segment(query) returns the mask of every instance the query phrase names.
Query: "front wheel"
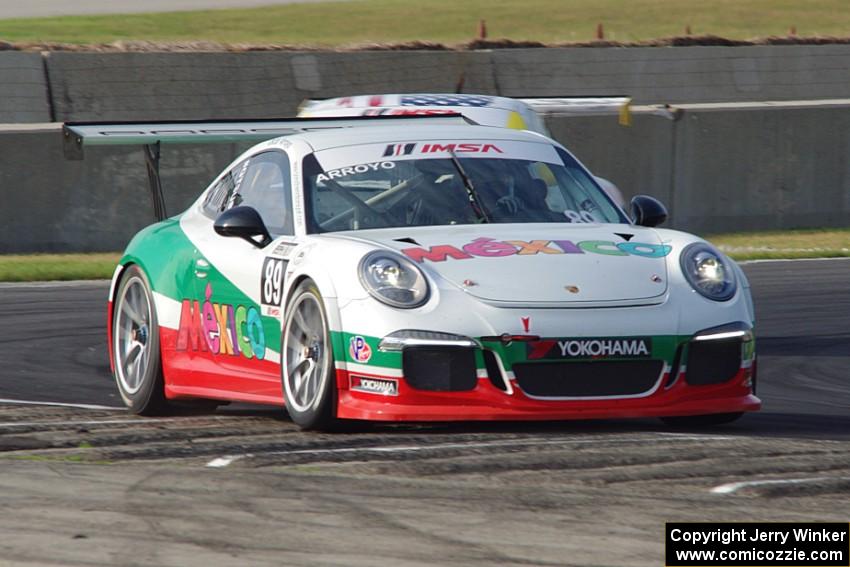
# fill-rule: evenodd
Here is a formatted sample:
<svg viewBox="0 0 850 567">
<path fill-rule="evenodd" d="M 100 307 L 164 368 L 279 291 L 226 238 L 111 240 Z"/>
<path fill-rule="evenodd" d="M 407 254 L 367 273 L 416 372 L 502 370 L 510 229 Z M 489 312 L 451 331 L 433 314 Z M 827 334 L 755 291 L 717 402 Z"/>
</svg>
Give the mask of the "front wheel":
<svg viewBox="0 0 850 567">
<path fill-rule="evenodd" d="M 303 429 L 330 429 L 336 422 L 336 387 L 333 379 L 334 373 L 333 356 L 328 323 L 321 295 L 314 282 L 305 279 L 297 288 L 286 308 L 282 344 L 282 362 L 281 367 L 283 390 L 286 407 L 293 421 Z"/>
<path fill-rule="evenodd" d="M 164 380 L 162 371 L 158 325 L 149 282 L 143 271 L 136 265 L 128 267 L 121 280 L 113 305 L 112 349 L 114 364 L 114 374 L 119 392 L 124 402 L 133 413 L 147 415 L 163 413 L 167 407 L 164 391 Z"/>
<path fill-rule="evenodd" d="M 661 420 L 668 425 L 675 427 L 705 427 L 726 424 L 735 421 L 745 414 L 742 412 L 702 415 L 686 416 L 662 417 Z"/>
</svg>

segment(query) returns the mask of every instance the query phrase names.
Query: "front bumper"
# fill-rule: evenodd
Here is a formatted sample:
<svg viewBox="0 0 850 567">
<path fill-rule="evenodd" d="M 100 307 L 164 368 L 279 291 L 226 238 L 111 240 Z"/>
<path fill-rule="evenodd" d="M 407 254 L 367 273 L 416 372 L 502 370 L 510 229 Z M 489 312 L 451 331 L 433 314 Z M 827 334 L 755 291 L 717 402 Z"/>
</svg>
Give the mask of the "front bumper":
<svg viewBox="0 0 850 567">
<path fill-rule="evenodd" d="M 441 345 L 431 345 L 422 354 L 431 357 L 441 348 L 446 355 L 434 365 L 433 380 L 428 380 L 427 367 L 417 363 L 422 341 L 399 346 L 397 340 L 389 351 L 380 352 L 380 338 L 338 335 L 339 346 L 354 354 L 351 345 L 369 343 L 375 354 L 366 360 L 348 359 L 337 363 L 338 413 L 339 418 L 392 421 L 502 420 L 548 420 L 682 416 L 756 411 L 762 403 L 754 394 L 755 351 L 752 333 L 746 323 L 733 323 L 704 330 L 689 336 L 656 336 L 644 341 L 652 347 L 646 356 L 634 345 L 626 354 L 638 356 L 642 361 L 624 358 L 622 350 L 613 350 L 614 356 L 598 356 L 604 339 L 589 347 L 591 356 L 568 360 L 557 357 L 573 348 L 556 340 L 517 336 L 509 344 L 496 342 L 493 337 L 459 338 L 457 346 L 445 339 Z M 562 380 L 562 385 L 531 393 L 531 384 L 542 384 L 525 379 L 519 369 L 540 369 L 547 364 L 545 379 Z M 656 368 L 656 375 L 637 383 L 621 370 L 628 367 L 631 362 L 634 368 Z M 463 362 L 462 351 L 471 356 L 472 366 Z M 464 374 L 457 379 L 452 373 Z"/>
</svg>

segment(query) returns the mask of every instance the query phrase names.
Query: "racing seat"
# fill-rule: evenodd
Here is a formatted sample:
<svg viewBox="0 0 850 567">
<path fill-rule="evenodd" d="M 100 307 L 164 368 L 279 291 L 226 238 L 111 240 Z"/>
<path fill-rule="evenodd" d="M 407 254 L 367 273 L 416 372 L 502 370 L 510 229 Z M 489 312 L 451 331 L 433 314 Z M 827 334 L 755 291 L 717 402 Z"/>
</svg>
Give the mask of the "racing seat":
<svg viewBox="0 0 850 567">
<path fill-rule="evenodd" d="M 544 180 L 537 178 L 531 178 L 527 185 L 524 186 L 523 198 L 527 206 L 526 211 L 530 217 L 541 222 L 552 222 L 563 221 L 564 217 L 551 209 L 548 204 L 547 199 L 549 188 Z"/>
</svg>

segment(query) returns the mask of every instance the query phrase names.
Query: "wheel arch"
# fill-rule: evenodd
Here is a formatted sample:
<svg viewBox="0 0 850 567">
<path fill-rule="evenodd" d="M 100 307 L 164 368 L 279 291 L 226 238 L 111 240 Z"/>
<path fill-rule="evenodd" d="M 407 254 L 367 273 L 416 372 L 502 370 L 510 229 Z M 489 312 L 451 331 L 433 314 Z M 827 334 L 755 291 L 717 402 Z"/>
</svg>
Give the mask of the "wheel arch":
<svg viewBox="0 0 850 567">
<path fill-rule="evenodd" d="M 136 266 L 142 271 L 150 286 L 152 306 L 158 317 L 159 315 L 158 307 L 157 305 L 153 280 L 149 271 L 139 259 L 133 256 L 125 255 L 118 263 L 112 277 L 108 294 L 107 317 L 107 347 L 109 358 L 110 372 L 115 373 L 115 364 L 113 348 L 114 318 L 114 309 L 118 291 L 124 278 L 131 267 Z M 160 355 L 164 357 L 163 347 L 160 343 Z"/>
<path fill-rule="evenodd" d="M 283 328 L 286 309 L 301 284 L 307 280 L 313 281 L 317 287 L 322 298 L 331 338 L 332 353 L 334 361 L 344 361 L 346 352 L 342 337 L 342 319 L 336 296 L 336 291 L 330 276 L 325 270 L 300 270 L 291 276 L 291 283 L 289 283 L 283 305 L 285 306 L 281 318 L 281 335 L 283 339 Z M 281 367 L 283 367 L 283 356 L 281 352 Z"/>
<path fill-rule="evenodd" d="M 318 289 L 322 297 L 327 316 L 329 320 L 329 327 L 332 331 L 340 329 L 341 323 L 341 319 L 336 300 L 336 289 L 328 272 L 322 269 L 317 269 L 313 266 L 314 269 L 301 269 L 288 276 L 287 289 L 283 304 L 284 307 L 288 306 L 300 284 L 308 279 L 314 282 Z"/>
<path fill-rule="evenodd" d="M 114 307 L 117 293 L 122 280 L 126 273 L 128 268 L 133 265 L 133 262 L 124 262 L 123 257 L 116 267 L 111 280 L 107 301 L 107 348 L 110 368 L 110 372 L 115 373 L 115 365 L 114 354 L 112 346 L 114 329 Z"/>
<path fill-rule="evenodd" d="M 109 314 L 109 336 L 108 349 L 112 373 L 124 402 L 132 412 L 141 415 L 155 415 L 167 410 L 162 362 L 163 347 L 158 329 L 158 312 L 149 274 L 141 264 L 122 258 L 114 273 L 110 291 Z M 141 294 L 146 304 L 144 310 L 138 310 L 142 306 L 138 304 L 131 308 L 129 317 L 133 319 L 133 338 L 116 336 L 115 323 L 122 324 L 121 318 L 126 312 L 115 312 L 124 301 L 132 301 L 127 291 L 133 285 L 141 287 Z M 129 371 L 119 357 L 129 357 L 129 353 L 135 348 L 139 349 L 133 362 L 141 361 L 144 365 L 136 369 L 137 376 L 134 386 L 129 386 L 122 368 Z M 141 321 L 131 314 L 134 310 L 141 315 L 147 310 L 150 314 Z M 130 341 L 137 343 L 131 348 L 126 348 L 126 343 L 119 349 L 118 341 Z M 145 353 L 147 346 L 151 348 Z M 140 334 L 144 328 L 144 334 Z M 141 338 L 146 336 L 150 339 Z"/>
</svg>

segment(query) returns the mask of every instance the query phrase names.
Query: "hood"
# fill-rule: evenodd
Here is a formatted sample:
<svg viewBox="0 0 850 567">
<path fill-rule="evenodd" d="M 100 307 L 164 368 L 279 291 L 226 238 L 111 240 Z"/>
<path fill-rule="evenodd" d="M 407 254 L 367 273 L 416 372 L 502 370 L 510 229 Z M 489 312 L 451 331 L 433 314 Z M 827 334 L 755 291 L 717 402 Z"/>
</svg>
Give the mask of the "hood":
<svg viewBox="0 0 850 567">
<path fill-rule="evenodd" d="M 662 241 L 653 229 L 620 224 L 541 224 L 493 224 L 429 227 L 408 227 L 350 232 L 335 234 L 397 250 L 428 272 L 437 274 L 472 296 L 487 301 L 525 304 L 542 303 L 608 303 L 617 304 L 654 303 L 667 292 L 666 256 L 672 252 L 672 247 Z"/>
</svg>

